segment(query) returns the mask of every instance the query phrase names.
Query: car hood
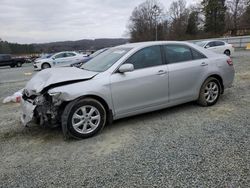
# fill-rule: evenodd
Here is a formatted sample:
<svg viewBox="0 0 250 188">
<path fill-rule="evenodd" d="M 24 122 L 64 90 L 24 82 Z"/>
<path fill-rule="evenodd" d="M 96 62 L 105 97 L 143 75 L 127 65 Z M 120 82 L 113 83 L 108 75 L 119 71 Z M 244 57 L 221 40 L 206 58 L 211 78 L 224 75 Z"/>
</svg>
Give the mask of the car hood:
<svg viewBox="0 0 250 188">
<path fill-rule="evenodd" d="M 30 95 L 32 94 L 39 93 L 46 88 L 48 88 L 51 86 L 57 87 L 56 86 L 64 85 L 72 83 L 91 79 L 92 78 L 99 73 L 95 72 L 94 72 L 81 69 L 73 67 L 63 67 L 61 68 L 52 68 L 43 70 L 39 72 L 31 78 L 31 79 L 26 85 L 25 89 L 29 91 Z"/>
<path fill-rule="evenodd" d="M 46 58 L 37 58 L 35 61 L 35 63 L 39 63 L 49 61 L 52 59 L 48 58 L 44 57 Z"/>
</svg>

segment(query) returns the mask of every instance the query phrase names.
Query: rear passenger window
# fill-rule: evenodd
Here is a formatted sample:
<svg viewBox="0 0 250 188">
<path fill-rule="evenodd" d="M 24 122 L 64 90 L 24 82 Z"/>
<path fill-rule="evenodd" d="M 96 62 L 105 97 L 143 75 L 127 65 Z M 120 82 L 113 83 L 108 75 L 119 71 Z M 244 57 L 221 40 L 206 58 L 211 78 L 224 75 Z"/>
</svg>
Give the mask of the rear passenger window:
<svg viewBox="0 0 250 188">
<path fill-rule="evenodd" d="M 134 69 L 138 69 L 150 67 L 161 65 L 162 65 L 162 59 L 160 46 L 150 46 L 152 47 L 147 47 L 141 50 L 140 50 L 130 57 L 126 62 L 134 65 Z"/>
<path fill-rule="evenodd" d="M 216 41 L 215 44 L 215 46 L 221 46 L 225 45 L 225 43 L 221 41 Z"/>
<path fill-rule="evenodd" d="M 199 52 L 194 49 L 190 49 L 192 50 L 193 59 L 195 60 L 202 59 L 206 58 L 206 56 Z"/>
<path fill-rule="evenodd" d="M 186 46 L 178 45 L 168 45 L 164 46 L 164 49 L 166 57 L 168 63 L 173 63 L 180 62 L 189 61 L 193 59 L 192 57 L 192 53 L 190 48 Z"/>
<path fill-rule="evenodd" d="M 11 56 L 7 55 L 1 55 L 0 58 L 0 60 L 6 60 L 4 61 L 9 60 L 11 59 Z"/>
<path fill-rule="evenodd" d="M 67 56 L 68 57 L 72 57 L 77 55 L 73 53 L 67 53 L 66 57 Z"/>
<path fill-rule="evenodd" d="M 61 53 L 55 56 L 55 59 L 67 57 L 67 54 L 65 53 Z"/>
<path fill-rule="evenodd" d="M 216 46 L 215 42 L 209 42 L 205 47 L 205 48 L 214 47 Z"/>
</svg>

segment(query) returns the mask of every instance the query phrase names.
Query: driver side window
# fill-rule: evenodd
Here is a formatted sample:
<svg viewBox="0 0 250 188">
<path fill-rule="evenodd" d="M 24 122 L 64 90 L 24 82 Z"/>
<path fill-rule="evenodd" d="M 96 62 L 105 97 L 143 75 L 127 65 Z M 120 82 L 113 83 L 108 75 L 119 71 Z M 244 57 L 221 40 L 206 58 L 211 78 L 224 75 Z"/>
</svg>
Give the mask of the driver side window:
<svg viewBox="0 0 250 188">
<path fill-rule="evenodd" d="M 126 62 L 127 63 L 132 64 L 134 65 L 134 69 L 138 69 L 151 67 L 161 65 L 163 64 L 162 61 L 161 51 L 160 46 L 150 46 L 152 47 L 147 47 L 143 49 L 140 50 L 130 57 Z"/>
</svg>

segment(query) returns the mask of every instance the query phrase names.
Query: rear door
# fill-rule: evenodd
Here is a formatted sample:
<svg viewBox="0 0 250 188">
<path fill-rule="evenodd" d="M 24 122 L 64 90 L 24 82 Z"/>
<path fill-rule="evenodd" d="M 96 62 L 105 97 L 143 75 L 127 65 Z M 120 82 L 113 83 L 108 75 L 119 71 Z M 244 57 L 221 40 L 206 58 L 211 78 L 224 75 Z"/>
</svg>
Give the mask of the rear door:
<svg viewBox="0 0 250 188">
<path fill-rule="evenodd" d="M 211 41 L 213 42 L 209 42 L 205 47 L 205 48 L 210 50 L 216 53 L 220 53 L 219 52 L 216 45 L 215 41 Z"/>
<path fill-rule="evenodd" d="M 174 45 L 165 45 L 164 50 L 167 62 L 168 62 L 169 80 L 169 102 L 194 100 L 197 96 L 205 73 L 208 69 L 208 60 L 205 55 L 194 49 L 186 45 L 172 44 Z"/>
<path fill-rule="evenodd" d="M 152 46 L 140 50 L 130 57 L 124 64 L 128 63 L 134 65 L 135 70 L 131 72 L 122 73 L 116 72 L 111 75 L 111 88 L 113 103 L 116 115 L 121 117 L 127 114 L 142 112 L 150 107 L 154 107 L 168 103 L 168 74 L 167 65 L 163 63 L 163 59 L 160 46 Z"/>
<path fill-rule="evenodd" d="M 225 43 L 222 41 L 215 41 L 215 45 L 217 50 L 216 51 L 221 54 L 223 54 L 224 53 L 226 49 L 225 48 Z"/>
</svg>

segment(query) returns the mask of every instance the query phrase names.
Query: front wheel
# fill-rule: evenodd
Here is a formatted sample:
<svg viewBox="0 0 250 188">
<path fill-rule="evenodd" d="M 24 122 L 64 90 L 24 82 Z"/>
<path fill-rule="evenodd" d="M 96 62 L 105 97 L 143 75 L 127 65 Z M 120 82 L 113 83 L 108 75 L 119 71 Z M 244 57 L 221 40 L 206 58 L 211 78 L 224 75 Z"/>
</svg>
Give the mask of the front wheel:
<svg viewBox="0 0 250 188">
<path fill-rule="evenodd" d="M 200 104 L 202 106 L 211 106 L 215 104 L 218 100 L 220 96 L 221 92 L 221 87 L 220 83 L 216 78 L 210 77 L 204 82 L 200 90 L 200 92 L 198 100 L 198 104 Z"/>
<path fill-rule="evenodd" d="M 41 67 L 43 69 L 51 68 L 51 65 L 48 63 L 43 63 Z"/>
<path fill-rule="evenodd" d="M 104 126 L 106 122 L 106 113 L 105 109 L 102 104 L 98 101 L 94 99 L 90 98 L 85 98 L 87 99 L 82 99 L 73 101 L 68 104 L 65 109 L 62 115 L 62 126 L 63 132 L 65 137 L 73 137 L 82 139 L 91 137 L 98 133 Z"/>
</svg>

